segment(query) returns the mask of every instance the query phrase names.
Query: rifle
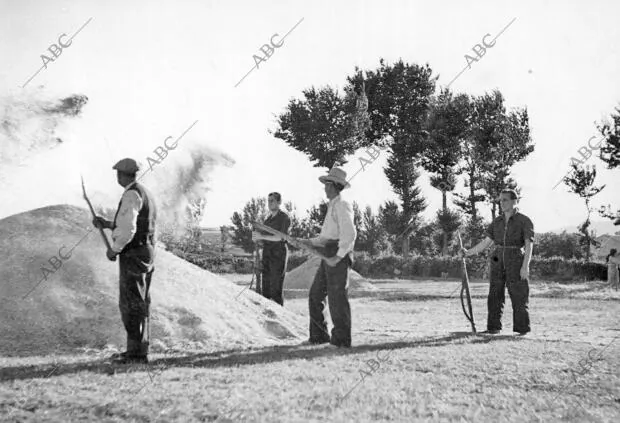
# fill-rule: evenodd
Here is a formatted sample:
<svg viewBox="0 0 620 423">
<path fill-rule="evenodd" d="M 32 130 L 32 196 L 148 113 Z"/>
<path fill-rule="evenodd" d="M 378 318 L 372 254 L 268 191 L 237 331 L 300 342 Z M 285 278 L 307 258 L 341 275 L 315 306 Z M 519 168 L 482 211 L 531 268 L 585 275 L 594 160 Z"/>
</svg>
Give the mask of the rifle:
<svg viewBox="0 0 620 423">
<path fill-rule="evenodd" d="M 83 196 L 87 203 L 94 219 L 97 217 L 94 209 L 87 195 L 85 188 L 84 180 L 82 176 L 81 175 L 82 188 L 83 192 Z M 111 250 L 111 246 L 109 241 L 107 237 L 104 232 L 103 228 L 98 228 L 101 235 L 107 248 Z M 113 257 L 115 258 L 111 261 L 116 261 L 116 257 Z"/>
<path fill-rule="evenodd" d="M 258 229 L 279 237 L 280 239 L 285 241 L 294 247 L 300 249 L 304 250 L 308 252 L 313 255 L 325 260 L 329 259 L 320 251 L 316 248 L 304 244 L 295 238 L 276 230 L 261 223 L 253 222 L 253 226 Z"/>
<path fill-rule="evenodd" d="M 462 308 L 465 315 L 471 325 L 473 334 L 476 334 L 476 330 L 473 313 L 469 285 L 469 280 L 467 272 L 466 263 L 465 257 L 463 255 L 462 260 L 462 284 L 460 296 Z M 460 248 L 463 249 L 463 245 L 459 230 L 457 233 Z M 468 307 L 468 311 L 466 310 L 464 302 L 464 295 L 465 293 Z"/>
</svg>

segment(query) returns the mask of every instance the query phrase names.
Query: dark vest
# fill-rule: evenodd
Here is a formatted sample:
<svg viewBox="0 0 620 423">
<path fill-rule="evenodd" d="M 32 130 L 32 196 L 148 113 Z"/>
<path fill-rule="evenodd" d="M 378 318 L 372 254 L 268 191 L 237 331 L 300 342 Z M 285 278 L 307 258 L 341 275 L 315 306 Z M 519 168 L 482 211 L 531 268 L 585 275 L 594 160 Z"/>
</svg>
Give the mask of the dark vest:
<svg viewBox="0 0 620 423">
<path fill-rule="evenodd" d="M 143 186 L 136 182 L 133 186 L 128 189 L 136 192 L 142 200 L 142 207 L 139 212 L 137 219 L 137 230 L 134 236 L 121 252 L 123 253 L 131 249 L 147 245 L 154 247 L 155 241 L 154 237 L 155 231 L 155 225 L 157 214 L 156 206 L 149 191 Z M 118 215 L 122 201 L 122 198 L 121 200 L 114 219 L 114 226 L 116 226 L 116 219 Z"/>
</svg>

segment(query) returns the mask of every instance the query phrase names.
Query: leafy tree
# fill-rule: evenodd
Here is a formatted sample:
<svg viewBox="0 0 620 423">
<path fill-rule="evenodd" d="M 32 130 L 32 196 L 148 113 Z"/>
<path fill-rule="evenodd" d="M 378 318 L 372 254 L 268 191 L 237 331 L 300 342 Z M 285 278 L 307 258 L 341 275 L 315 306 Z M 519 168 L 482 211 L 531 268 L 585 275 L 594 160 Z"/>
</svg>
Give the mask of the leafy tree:
<svg viewBox="0 0 620 423">
<path fill-rule="evenodd" d="M 477 215 L 474 217 L 472 216 L 467 219 L 466 223 L 462 229 L 461 234 L 464 245 L 470 247 L 476 245 L 479 241 L 485 237 L 485 233 L 489 223 L 485 222 L 483 218 Z"/>
<path fill-rule="evenodd" d="M 620 108 L 616 107 L 615 114 L 611 114 L 611 121 L 604 122 L 597 127 L 603 138 L 603 143 L 600 150 L 600 159 L 607 164 L 607 169 L 614 169 L 620 167 Z M 611 210 L 611 205 L 602 207 L 599 211 L 599 214 L 603 217 L 613 220 L 615 225 L 620 225 L 620 208 L 614 214 Z"/>
<path fill-rule="evenodd" d="M 454 220 L 449 224 L 444 220 L 457 215 L 449 212 L 447 204 L 447 193 L 453 190 L 456 184 L 456 176 L 460 170 L 457 166 L 459 162 L 462 149 L 461 145 L 462 141 L 467 135 L 469 128 L 470 105 L 468 96 L 463 94 L 455 96 L 448 90 L 444 90 L 432 101 L 425 126 L 428 135 L 423 155 L 421 156 L 420 161 L 425 170 L 431 173 L 431 186 L 439 190 L 442 196 L 442 218 L 445 224 L 441 226 L 443 229 L 454 226 Z M 442 254 L 447 255 L 449 233 L 444 231 L 442 238 Z"/>
<path fill-rule="evenodd" d="M 402 251 L 403 255 L 407 256 L 409 252 L 409 236 L 419 225 L 422 218 L 421 214 L 426 209 L 427 205 L 425 198 L 422 195 L 420 187 L 415 184 L 421 173 L 411 163 L 401 166 L 396 165 L 402 161 L 402 156 L 392 155 L 388 160 L 388 167 L 385 171 L 395 192 L 401 199 L 401 208 L 399 229 L 401 233 L 396 237 L 402 239 Z"/>
<path fill-rule="evenodd" d="M 620 108 L 616 107 L 615 114 L 611 115 L 612 122 L 607 121 L 598 125 L 598 129 L 603 137 L 603 143 L 600 149 L 600 159 L 607 164 L 608 169 L 612 169 L 620 167 Z"/>
<path fill-rule="evenodd" d="M 360 239 L 359 234 L 362 232 L 363 218 L 360 208 L 358 203 L 354 201 L 352 204 L 354 226 L 358 235 L 354 247 L 355 251 L 360 249 Z"/>
<path fill-rule="evenodd" d="M 362 218 L 363 218 L 362 229 L 358 232 L 359 250 L 368 252 L 371 256 L 375 256 L 382 252 L 387 250 L 388 242 L 387 233 L 381 224 L 379 216 L 373 214 L 371 207 L 367 206 L 364 211 Z"/>
<path fill-rule="evenodd" d="M 587 217 L 583 224 L 578 227 L 581 238 L 580 243 L 584 246 L 586 253 L 586 260 L 590 262 L 591 252 L 591 245 L 598 245 L 594 239 L 595 235 L 592 231 L 588 229 L 590 225 L 590 217 L 592 210 L 590 206 L 590 202 L 593 197 L 604 189 L 605 185 L 598 187 L 594 185 L 596 174 L 596 166 L 583 166 L 576 163 L 571 164 L 572 170 L 564 179 L 564 183 L 568 186 L 569 191 L 576 194 L 584 200 L 587 212 Z"/>
<path fill-rule="evenodd" d="M 340 96 L 337 90 L 328 86 L 317 90 L 313 87 L 302 91 L 304 98 L 300 100 L 294 99 L 290 101 L 285 111 L 277 119 L 278 129 L 274 132 L 270 131 L 275 137 L 283 140 L 293 148 L 308 155 L 311 161 L 315 162 L 314 167 L 331 167 L 336 163 L 346 163 L 346 156 L 352 154 L 359 148 L 366 145 L 363 134 L 369 126 L 367 111 L 359 109 L 368 105 L 361 97 L 363 93 L 357 85 L 345 87 L 345 96 Z"/>
<path fill-rule="evenodd" d="M 436 222 L 426 223 L 422 222 L 411 238 L 410 245 L 411 249 L 418 254 L 426 256 L 433 256 L 438 254 L 440 251 L 435 241 L 435 239 L 439 233 L 442 242 L 443 240 L 442 232 L 438 227 Z"/>
<path fill-rule="evenodd" d="M 479 226 L 482 221 L 478 214 L 477 203 L 483 202 L 486 197 L 484 193 L 482 184 L 488 145 L 500 144 L 500 133 L 497 122 L 502 111 L 501 98 L 496 95 L 486 95 L 470 99 L 470 123 L 468 133 L 462 141 L 461 146 L 461 158 L 460 171 L 465 174 L 464 186 L 469 190 L 467 195 L 456 193 L 454 202 L 457 207 L 469 216 L 467 231 L 472 238 L 468 241 L 474 246 L 481 238 Z"/>
<path fill-rule="evenodd" d="M 379 206 L 378 213 L 378 218 L 381 225 L 387 235 L 388 239 L 392 246 L 392 248 L 396 253 L 400 253 L 402 245 L 399 240 L 397 240 L 398 235 L 403 231 L 402 214 L 397 203 L 391 200 L 385 202 L 384 205 Z"/>
<path fill-rule="evenodd" d="M 244 207 L 242 213 L 234 212 L 234 213 L 231 219 L 234 227 L 233 232 L 233 242 L 247 252 L 252 253 L 255 248 L 255 243 L 251 240 L 252 223 L 257 221 L 262 222 L 266 219 L 268 212 L 265 199 L 263 198 L 252 198 Z"/>
<path fill-rule="evenodd" d="M 441 233 L 441 241 L 439 244 L 443 256 L 448 254 L 448 245 L 452 242 L 454 233 L 461 225 L 461 218 L 458 213 L 446 208 L 437 211 L 436 217 L 437 227 Z"/>
<path fill-rule="evenodd" d="M 583 255 L 580 245 L 580 236 L 577 234 L 568 234 L 565 230 L 561 234 L 557 234 L 549 232 L 535 235 L 533 255 L 547 258 L 550 257 L 562 257 L 568 259 L 581 259 Z"/>
<path fill-rule="evenodd" d="M 391 65 L 386 64 L 384 60 L 380 59 L 379 67 L 374 70 L 365 70 L 365 86 L 368 99 L 368 113 L 370 117 L 370 126 L 365 133 L 364 141 L 366 145 L 374 145 L 380 147 L 390 146 L 385 173 L 394 191 L 400 198 L 402 211 L 399 231 L 415 226 L 418 216 L 426 206 L 419 189 L 414 185 L 420 173 L 415 169 L 416 163 L 423 151 L 424 124 L 428 111 L 430 99 L 434 91 L 437 78 L 432 76 L 432 71 L 428 65 L 423 66 L 405 63 L 401 60 Z M 357 69 L 355 75 L 347 79 L 351 86 L 360 86 L 360 73 Z M 407 254 L 409 236 L 402 238 L 404 254 Z"/>
<path fill-rule="evenodd" d="M 478 116 L 474 115 L 474 120 L 479 119 L 475 133 L 481 136 L 475 139 L 479 149 L 480 169 L 482 176 L 480 186 L 485 192 L 486 199 L 492 206 L 492 219 L 496 218 L 498 206 L 497 200 L 502 189 L 512 184 L 516 186 L 515 181 L 510 178 L 510 170 L 513 165 L 528 156 L 534 149 L 530 134 L 528 113 L 526 109 L 517 109 L 507 113 L 503 104 L 504 100 L 502 94 L 497 90 L 476 100 L 483 105 L 478 108 Z"/>
</svg>

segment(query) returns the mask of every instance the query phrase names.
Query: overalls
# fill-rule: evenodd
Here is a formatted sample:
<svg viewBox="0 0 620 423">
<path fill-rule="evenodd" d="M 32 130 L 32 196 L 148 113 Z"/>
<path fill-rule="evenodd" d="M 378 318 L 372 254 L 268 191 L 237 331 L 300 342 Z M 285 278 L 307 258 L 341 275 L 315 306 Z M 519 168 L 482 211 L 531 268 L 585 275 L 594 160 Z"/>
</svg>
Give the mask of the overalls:
<svg viewBox="0 0 620 423">
<path fill-rule="evenodd" d="M 520 272 L 524 258 L 523 248 L 527 239 L 533 241 L 533 226 L 529 218 L 517 211 L 505 222 L 505 216 L 498 217 L 490 226 L 487 234 L 495 243 L 494 249 L 491 256 L 490 286 L 488 300 L 488 313 L 487 330 L 502 330 L 501 320 L 505 298 L 505 288 L 508 288 L 513 310 L 513 332 L 526 333 L 530 331 L 530 321 L 528 308 L 529 296 L 529 280 L 521 279 Z"/>
</svg>

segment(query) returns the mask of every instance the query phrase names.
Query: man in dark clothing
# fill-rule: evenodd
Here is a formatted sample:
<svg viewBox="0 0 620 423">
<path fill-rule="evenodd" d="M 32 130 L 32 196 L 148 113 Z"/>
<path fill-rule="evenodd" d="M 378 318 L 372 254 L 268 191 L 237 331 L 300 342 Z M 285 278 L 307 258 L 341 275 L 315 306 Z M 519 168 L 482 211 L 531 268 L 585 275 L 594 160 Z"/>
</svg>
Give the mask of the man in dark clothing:
<svg viewBox="0 0 620 423">
<path fill-rule="evenodd" d="M 255 241 L 263 241 L 262 274 L 262 292 L 263 296 L 283 306 L 283 284 L 285 276 L 288 253 L 286 242 L 276 236 L 262 233 L 254 230 L 251 238 Z M 288 235 L 290 225 L 290 218 L 286 213 L 280 210 L 281 202 L 281 196 L 278 192 L 273 192 L 268 195 L 268 205 L 270 214 L 263 224 Z"/>
<path fill-rule="evenodd" d="M 513 189 L 506 189 L 501 192 L 499 199 L 503 214 L 495 219 L 489 226 L 486 232 L 486 238 L 477 245 L 469 250 L 464 249 L 460 252 L 466 256 L 474 255 L 484 250 L 494 243 L 495 249 L 491 257 L 490 286 L 488 300 L 488 309 L 487 334 L 498 334 L 502 328 L 501 318 L 505 299 L 505 290 L 507 286 L 513 309 L 513 331 L 523 335 L 531 331 L 528 307 L 529 297 L 529 266 L 532 253 L 534 237 L 534 228 L 531 220 L 515 208 L 519 198 Z"/>
<path fill-rule="evenodd" d="M 119 306 L 123 323 L 127 333 L 127 351 L 112 357 L 119 363 L 148 363 L 148 353 L 150 333 L 150 285 L 154 270 L 156 206 L 152 196 L 146 188 L 135 181 L 139 167 L 135 160 L 127 158 L 118 162 L 113 168 L 117 170 L 117 182 L 125 188 L 113 222 L 97 216 L 92 223 L 97 227 L 111 229 L 113 244 L 106 254 L 109 260 L 114 260 L 118 254 L 120 271 L 119 284 Z"/>
</svg>

